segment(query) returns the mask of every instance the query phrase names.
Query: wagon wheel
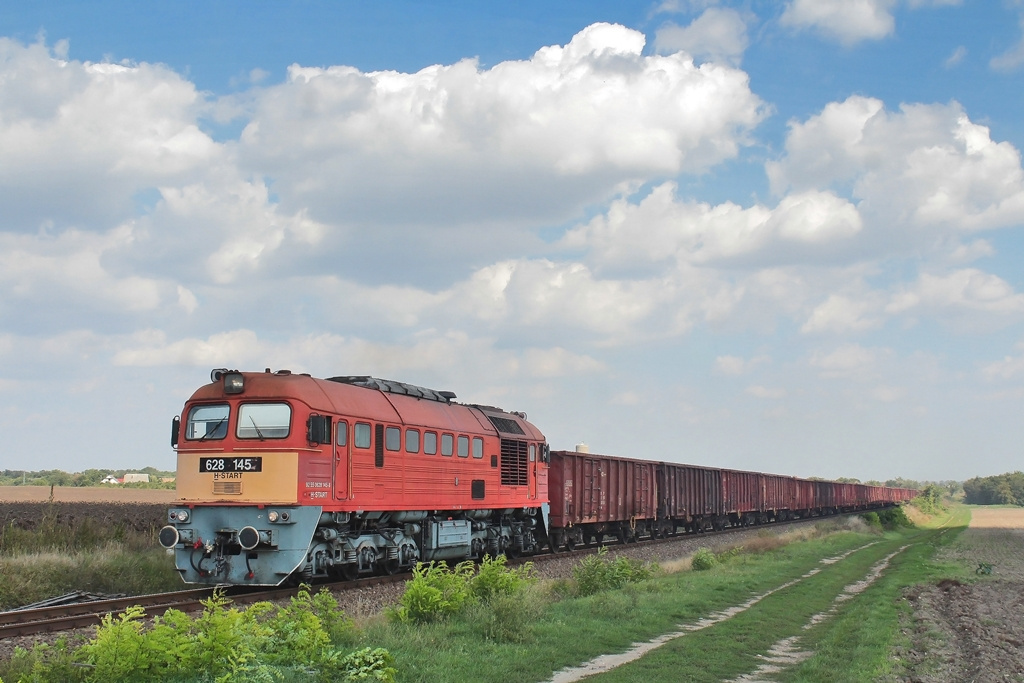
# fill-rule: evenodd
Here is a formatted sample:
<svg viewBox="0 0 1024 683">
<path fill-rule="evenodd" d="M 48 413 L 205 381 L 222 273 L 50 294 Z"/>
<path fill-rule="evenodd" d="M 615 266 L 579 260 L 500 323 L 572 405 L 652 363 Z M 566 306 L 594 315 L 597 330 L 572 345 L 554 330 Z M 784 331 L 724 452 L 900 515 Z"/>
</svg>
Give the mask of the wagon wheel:
<svg viewBox="0 0 1024 683">
<path fill-rule="evenodd" d="M 565 547 L 568 552 L 572 552 L 575 550 L 576 544 L 572 538 L 568 538 L 565 543 Z"/>
</svg>

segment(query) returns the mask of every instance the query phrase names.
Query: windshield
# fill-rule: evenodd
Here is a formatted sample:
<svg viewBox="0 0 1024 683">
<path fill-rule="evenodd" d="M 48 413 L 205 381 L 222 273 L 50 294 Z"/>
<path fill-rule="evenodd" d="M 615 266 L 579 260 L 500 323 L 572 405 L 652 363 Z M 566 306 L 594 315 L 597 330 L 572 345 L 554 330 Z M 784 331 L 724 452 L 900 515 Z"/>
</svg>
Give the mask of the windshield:
<svg viewBox="0 0 1024 683">
<path fill-rule="evenodd" d="M 227 423 L 229 415 L 229 406 L 224 404 L 194 406 L 189 410 L 187 421 L 185 438 L 191 440 L 200 440 L 223 439 L 227 433 Z"/>
<path fill-rule="evenodd" d="M 236 436 L 241 439 L 278 439 L 288 437 L 290 429 L 291 407 L 284 403 L 250 403 L 240 405 Z"/>
</svg>

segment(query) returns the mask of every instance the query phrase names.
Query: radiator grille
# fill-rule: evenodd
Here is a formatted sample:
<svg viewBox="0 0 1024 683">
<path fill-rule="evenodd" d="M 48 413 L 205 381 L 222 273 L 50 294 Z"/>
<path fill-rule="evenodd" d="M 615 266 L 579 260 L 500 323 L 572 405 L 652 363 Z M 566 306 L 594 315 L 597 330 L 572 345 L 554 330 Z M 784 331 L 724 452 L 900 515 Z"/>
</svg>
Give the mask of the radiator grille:
<svg viewBox="0 0 1024 683">
<path fill-rule="evenodd" d="M 213 484 L 213 491 L 215 495 L 241 495 L 241 481 L 215 481 Z"/>
<path fill-rule="evenodd" d="M 501 484 L 508 486 L 526 486 L 528 482 L 528 470 L 527 443 L 524 441 L 501 439 Z"/>
<path fill-rule="evenodd" d="M 384 424 L 375 424 L 375 467 L 380 468 L 384 467 Z"/>
</svg>

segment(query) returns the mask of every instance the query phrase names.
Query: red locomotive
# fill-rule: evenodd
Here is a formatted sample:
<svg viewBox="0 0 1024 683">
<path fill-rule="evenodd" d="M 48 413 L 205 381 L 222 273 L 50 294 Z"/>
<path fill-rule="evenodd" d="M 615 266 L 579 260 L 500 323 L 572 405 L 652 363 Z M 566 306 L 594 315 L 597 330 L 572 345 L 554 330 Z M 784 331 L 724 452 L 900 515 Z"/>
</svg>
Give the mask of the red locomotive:
<svg viewBox="0 0 1024 683">
<path fill-rule="evenodd" d="M 314 378 L 286 371 L 257 373 L 215 370 L 211 382 L 194 393 L 173 425 L 172 440 L 178 451 L 177 487 L 182 505 L 169 511 L 169 525 L 160 531 L 161 544 L 175 549 L 177 569 L 188 583 L 278 584 L 291 576 L 306 578 L 397 572 L 424 561 L 536 552 L 546 541 L 540 506 L 547 502 L 547 447 L 543 435 L 520 413 L 509 413 L 493 407 L 454 403 L 455 394 L 367 377 Z"/>
<path fill-rule="evenodd" d="M 625 543 L 641 538 L 890 506 L 911 498 L 914 491 L 799 479 L 775 475 L 563 451 L 550 452 L 543 434 L 520 413 L 454 401 L 454 394 L 366 376 L 322 378 L 268 369 L 264 374 L 214 369 L 211 382 L 195 392 L 173 422 L 172 441 L 178 452 L 177 482 L 180 504 L 171 509 L 159 542 L 175 552 L 177 570 L 188 583 L 272 585 L 288 580 L 398 572 L 419 562 L 535 553 L 603 541 L 610 535 Z"/>
</svg>

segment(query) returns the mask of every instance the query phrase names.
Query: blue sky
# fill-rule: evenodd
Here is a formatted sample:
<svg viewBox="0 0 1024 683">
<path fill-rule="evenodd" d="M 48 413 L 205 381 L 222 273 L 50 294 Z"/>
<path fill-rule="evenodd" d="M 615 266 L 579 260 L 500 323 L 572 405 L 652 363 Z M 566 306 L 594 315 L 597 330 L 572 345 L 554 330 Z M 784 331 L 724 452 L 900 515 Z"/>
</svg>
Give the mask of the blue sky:
<svg viewBox="0 0 1024 683">
<path fill-rule="evenodd" d="M 289 369 L 318 375 L 371 374 L 457 392 L 461 400 L 527 411 L 557 449 L 585 442 L 596 452 L 822 477 L 960 479 L 1020 469 L 1024 427 L 1024 169 L 1023 4 L 938 0 L 681 1 L 661 3 L 243 3 L 21 2 L 0 7 L 0 469 L 174 466 L 167 438 L 170 419 L 213 367 Z"/>
</svg>

